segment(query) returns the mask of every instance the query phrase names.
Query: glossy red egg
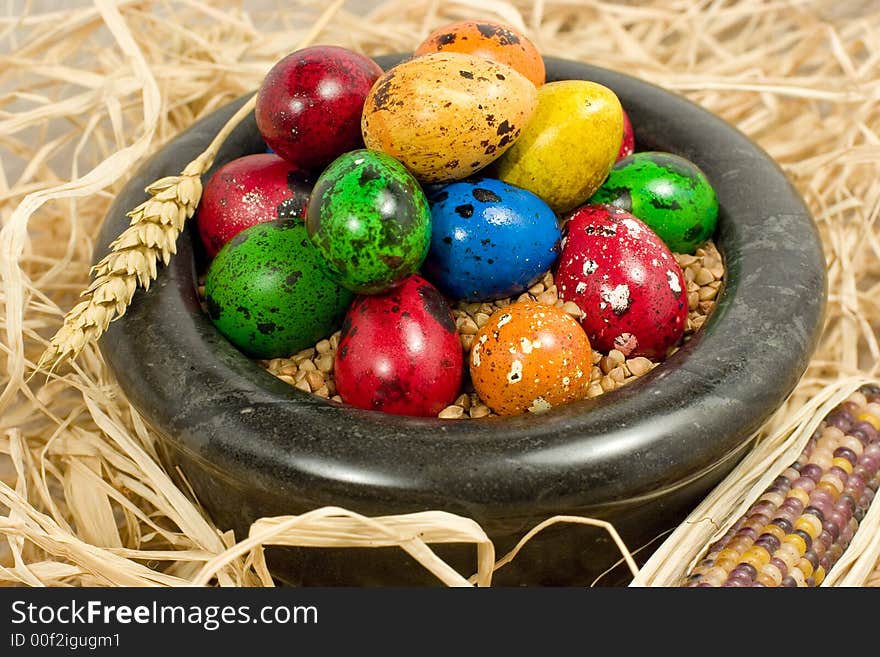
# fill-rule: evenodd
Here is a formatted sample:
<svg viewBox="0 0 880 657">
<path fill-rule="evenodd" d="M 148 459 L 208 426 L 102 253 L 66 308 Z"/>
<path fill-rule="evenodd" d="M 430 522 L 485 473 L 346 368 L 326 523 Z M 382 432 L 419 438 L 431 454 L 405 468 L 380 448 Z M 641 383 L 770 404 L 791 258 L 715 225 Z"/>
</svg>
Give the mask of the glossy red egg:
<svg viewBox="0 0 880 657">
<path fill-rule="evenodd" d="M 562 248 L 555 279 L 561 298 L 576 303 L 585 314 L 581 322 L 594 348 L 605 353 L 615 348 L 629 357 L 642 356 L 656 360 L 665 357 L 669 348 L 675 346 L 682 337 L 688 314 L 686 287 L 683 273 L 670 250 L 648 226 L 631 214 L 612 206 L 588 205 L 575 210 L 566 224 Z"/>
<path fill-rule="evenodd" d="M 634 133 L 632 124 L 625 110 L 623 112 L 623 125 L 624 127 L 623 138 L 620 149 L 617 156 L 617 161 L 618 161 L 632 154 L 635 150 Z"/>
<path fill-rule="evenodd" d="M 362 147 L 361 118 L 367 93 L 383 71 L 370 57 L 336 46 L 314 46 L 297 50 L 279 61 L 267 74 L 257 93 L 255 115 L 258 128 L 268 146 L 286 160 L 305 169 L 318 173 L 335 158 L 346 152 Z"/>
<path fill-rule="evenodd" d="M 304 219 L 313 183 L 306 172 L 273 154 L 260 153 L 240 157 L 229 162 L 217 170 L 205 185 L 196 218 L 197 226 L 208 257 L 212 259 L 230 239 L 245 229 L 259 223 L 281 219 Z"/>
<path fill-rule="evenodd" d="M 356 407 L 400 415 L 435 416 L 458 397 L 463 371 L 463 354 L 450 306 L 438 290 L 420 276 L 413 275 L 392 291 L 379 295 L 359 296 L 352 305 L 344 321 L 334 369 L 337 390 L 343 401 Z"/>
</svg>

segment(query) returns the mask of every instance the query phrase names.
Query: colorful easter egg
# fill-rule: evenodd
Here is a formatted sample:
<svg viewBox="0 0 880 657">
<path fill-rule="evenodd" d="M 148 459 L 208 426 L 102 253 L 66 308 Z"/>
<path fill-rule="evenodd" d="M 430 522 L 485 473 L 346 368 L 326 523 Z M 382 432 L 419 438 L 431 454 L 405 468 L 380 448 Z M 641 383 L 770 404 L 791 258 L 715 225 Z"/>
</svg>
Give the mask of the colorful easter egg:
<svg viewBox="0 0 880 657">
<path fill-rule="evenodd" d="M 332 279 L 350 290 L 364 294 L 375 294 L 396 286 L 420 267 L 428 251 L 431 237 L 431 216 L 427 200 L 418 182 L 402 164 L 384 153 L 361 149 L 344 154 L 335 160 L 318 178 L 309 202 L 306 221 L 310 240 L 325 260 L 328 273 Z"/>
<path fill-rule="evenodd" d="M 249 356 L 263 358 L 288 356 L 328 336 L 338 329 L 354 295 L 327 277 L 320 257 L 309 241 L 304 223 L 297 221 L 274 221 L 256 225 L 242 231 L 223 247 L 212 262 L 206 276 L 205 289 L 208 314 L 219 332 Z"/>
<path fill-rule="evenodd" d="M 415 50 L 416 56 L 437 52 L 456 52 L 475 55 L 509 66 L 528 78 L 534 85 L 539 86 L 545 82 L 545 64 L 537 48 L 527 37 L 508 26 L 493 22 L 471 21 L 460 21 L 439 28 L 432 32 Z"/>
<path fill-rule="evenodd" d="M 268 146 L 283 158 L 300 167 L 317 173 L 342 153 L 362 147 L 360 124 L 365 99 L 371 87 L 383 71 L 370 57 L 336 46 L 312 46 L 295 51 L 275 64 L 265 77 L 257 93 L 255 115 L 258 128 Z"/>
<path fill-rule="evenodd" d="M 453 183 L 431 193 L 432 233 L 431 247 L 421 270 L 447 297 L 474 301 L 499 299 L 521 293 L 537 281 L 556 262 L 561 234 L 556 216 L 547 204 L 534 194 L 496 179 L 476 178 Z"/>
<path fill-rule="evenodd" d="M 344 402 L 360 408 L 401 415 L 435 416 L 458 397 L 463 371 L 463 355 L 451 308 L 437 289 L 421 277 L 413 275 L 396 288 L 383 294 L 357 297 L 345 319 L 334 365 L 334 375 L 338 393 Z"/>
<path fill-rule="evenodd" d="M 565 226 L 562 251 L 555 278 L 561 299 L 576 303 L 584 314 L 581 323 L 595 349 L 606 353 L 616 348 L 628 357 L 643 356 L 652 359 L 663 358 L 682 336 L 688 316 L 686 285 L 682 270 L 668 248 L 648 226 L 631 214 L 613 206 L 587 205 L 575 211 Z"/>
<path fill-rule="evenodd" d="M 590 382 L 592 355 L 590 341 L 578 322 L 560 308 L 528 301 L 514 303 L 495 312 L 475 336 L 469 358 L 469 370 L 475 390 L 483 402 L 499 415 L 514 415 L 528 412 L 541 413 L 563 404 L 586 397 Z"/>
<path fill-rule="evenodd" d="M 604 181 L 615 161 L 621 146 L 623 131 L 623 116 L 620 102 L 612 90 L 597 83 L 580 80 L 549 82 L 538 89 L 538 108 L 518 139 L 505 154 L 498 159 L 488 174 L 537 194 L 558 213 L 564 213 L 585 202 Z"/>
<path fill-rule="evenodd" d="M 615 164 L 607 179 L 589 202 L 612 204 L 634 214 L 656 232 L 671 250 L 680 253 L 692 253 L 715 232 L 718 214 L 718 203 L 714 189 L 703 171 L 695 164 L 686 158 L 668 152 L 646 151 L 630 155 Z"/>
<path fill-rule="evenodd" d="M 635 147 L 634 130 L 630 119 L 625 110 L 623 112 L 623 126 L 624 130 L 623 135 L 623 139 L 617 157 L 617 161 L 618 161 L 634 153 Z"/>
<path fill-rule="evenodd" d="M 368 148 L 383 151 L 398 159 L 423 182 L 448 182 L 462 179 L 482 169 L 511 147 L 531 118 L 537 104 L 537 89 L 527 78 L 508 66 L 468 54 L 440 52 L 413 58 L 389 69 L 374 85 L 365 102 L 362 125 L 364 142 Z"/>
<path fill-rule="evenodd" d="M 312 182 L 307 173 L 276 155 L 266 154 L 253 154 L 237 158 L 220 167 L 211 177 L 205 185 L 196 216 L 197 227 L 208 258 L 213 258 L 222 247 L 235 235 L 254 224 L 281 219 L 304 219 Z"/>
</svg>

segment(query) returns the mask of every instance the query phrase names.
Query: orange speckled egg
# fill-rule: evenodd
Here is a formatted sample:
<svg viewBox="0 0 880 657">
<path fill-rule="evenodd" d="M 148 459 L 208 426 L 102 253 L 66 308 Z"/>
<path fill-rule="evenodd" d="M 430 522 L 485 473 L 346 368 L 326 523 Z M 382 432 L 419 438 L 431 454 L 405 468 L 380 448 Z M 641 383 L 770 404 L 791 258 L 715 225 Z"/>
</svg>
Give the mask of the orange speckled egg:
<svg viewBox="0 0 880 657">
<path fill-rule="evenodd" d="M 508 26 L 494 22 L 460 21 L 439 28 L 430 34 L 415 50 L 416 56 L 437 52 L 455 52 L 471 54 L 507 65 L 521 73 L 537 86 L 544 84 L 546 75 L 544 61 L 536 46 L 525 36 Z"/>
<path fill-rule="evenodd" d="M 448 182 L 463 179 L 490 164 L 515 143 L 537 107 L 537 89 L 529 80 L 510 67 L 472 55 L 441 52 L 413 58 L 391 68 L 378 79 L 367 96 L 362 117 L 362 133 L 367 148 L 382 151 L 400 161 L 422 182 Z"/>
<path fill-rule="evenodd" d="M 475 390 L 484 403 L 499 415 L 515 415 L 527 412 L 540 413 L 562 404 L 585 398 L 590 382 L 592 351 L 588 337 L 576 320 L 559 308 L 529 301 L 522 301 L 496 311 L 475 336 L 469 358 L 469 369 Z"/>
</svg>

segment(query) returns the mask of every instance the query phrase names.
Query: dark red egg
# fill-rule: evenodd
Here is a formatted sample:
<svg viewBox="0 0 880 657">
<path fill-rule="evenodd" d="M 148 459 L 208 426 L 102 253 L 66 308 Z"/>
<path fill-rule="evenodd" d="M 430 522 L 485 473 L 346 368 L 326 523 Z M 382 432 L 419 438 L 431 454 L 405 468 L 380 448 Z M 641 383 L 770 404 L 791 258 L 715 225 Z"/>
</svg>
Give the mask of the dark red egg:
<svg viewBox="0 0 880 657">
<path fill-rule="evenodd" d="M 625 110 L 623 112 L 623 121 L 624 129 L 623 138 L 619 152 L 617 156 L 617 161 L 618 161 L 632 154 L 635 149 L 633 126 Z"/>
<path fill-rule="evenodd" d="M 196 220 L 200 236 L 208 256 L 211 260 L 230 239 L 245 229 L 259 223 L 281 219 L 304 219 L 313 183 L 306 172 L 273 154 L 260 153 L 240 157 L 229 162 L 217 170 L 205 185 L 198 209 Z"/>
<path fill-rule="evenodd" d="M 400 286 L 385 294 L 356 297 L 343 323 L 342 333 L 334 365 L 334 373 L 337 390 L 343 401 L 356 407 L 400 415 L 435 416 L 458 397 L 463 371 L 463 353 L 450 306 L 438 290 L 420 276 L 412 275 Z"/>
<path fill-rule="evenodd" d="M 614 348 L 622 352 L 628 357 L 641 356 L 660 360 L 682 337 L 688 314 L 686 286 L 682 270 L 668 248 L 648 226 L 631 214 L 616 207 L 603 205 L 586 205 L 574 211 L 566 225 L 555 280 L 562 300 L 575 302 L 585 314 L 581 322 L 594 348 L 605 353 Z"/>
<path fill-rule="evenodd" d="M 286 160 L 303 168 L 318 173 L 328 164 L 342 154 L 362 147 L 361 118 L 366 96 L 383 71 L 371 58 L 338 46 L 312 46 L 295 51 L 275 64 L 265 77 L 257 93 L 255 113 L 258 128 L 268 146 Z"/>
</svg>

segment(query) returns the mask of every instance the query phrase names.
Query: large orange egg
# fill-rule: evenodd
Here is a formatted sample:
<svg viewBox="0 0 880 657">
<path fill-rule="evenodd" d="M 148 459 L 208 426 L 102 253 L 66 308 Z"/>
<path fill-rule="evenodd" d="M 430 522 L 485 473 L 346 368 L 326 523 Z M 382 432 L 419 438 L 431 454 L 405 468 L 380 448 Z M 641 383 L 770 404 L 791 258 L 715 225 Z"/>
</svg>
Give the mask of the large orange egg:
<svg viewBox="0 0 880 657">
<path fill-rule="evenodd" d="M 529 301 L 515 303 L 494 313 L 475 336 L 469 359 L 470 374 L 476 392 L 486 405 L 500 415 L 516 415 L 528 411 L 538 413 L 547 411 L 554 407 L 586 397 L 590 382 L 592 351 L 588 337 L 576 320 L 559 308 Z"/>
<path fill-rule="evenodd" d="M 433 53 L 405 61 L 389 69 L 377 81 L 366 98 L 362 120 L 362 134 L 367 148 L 385 152 L 401 162 L 422 182 L 448 182 L 464 179 L 490 164 L 514 144 L 534 113 L 538 103 L 538 91 L 530 81 L 511 67 L 472 55 L 457 53 Z"/>
<path fill-rule="evenodd" d="M 543 59 L 536 46 L 524 35 L 503 24 L 477 21 L 460 21 L 439 28 L 430 34 L 415 50 L 416 56 L 436 52 L 456 52 L 475 55 L 510 66 L 522 74 L 538 87 L 545 82 L 545 65 Z"/>
</svg>

